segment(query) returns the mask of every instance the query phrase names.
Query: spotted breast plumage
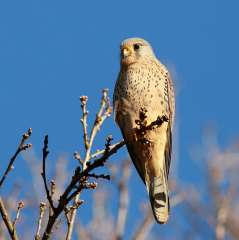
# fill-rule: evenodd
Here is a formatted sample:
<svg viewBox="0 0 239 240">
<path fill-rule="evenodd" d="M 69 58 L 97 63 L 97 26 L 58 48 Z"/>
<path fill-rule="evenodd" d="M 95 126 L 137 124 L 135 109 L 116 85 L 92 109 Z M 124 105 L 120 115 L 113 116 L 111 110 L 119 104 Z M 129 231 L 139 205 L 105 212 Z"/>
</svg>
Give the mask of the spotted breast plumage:
<svg viewBox="0 0 239 240">
<path fill-rule="evenodd" d="M 126 143 L 127 148 L 131 158 L 141 178 L 146 185 L 155 219 L 159 223 L 166 223 L 169 217 L 169 210 L 168 177 L 171 158 L 172 135 L 172 131 L 174 119 L 175 105 L 173 85 L 168 70 L 156 57 L 149 43 L 143 39 L 137 38 L 131 38 L 123 41 L 121 45 L 121 55 L 120 70 L 114 92 L 114 105 L 115 119 L 120 128 Z M 142 113 L 145 115 L 143 120 L 146 128 L 157 119 L 164 117 L 166 120 L 161 122 L 161 124 L 146 131 L 139 136 L 138 131 L 138 122 Z"/>
</svg>

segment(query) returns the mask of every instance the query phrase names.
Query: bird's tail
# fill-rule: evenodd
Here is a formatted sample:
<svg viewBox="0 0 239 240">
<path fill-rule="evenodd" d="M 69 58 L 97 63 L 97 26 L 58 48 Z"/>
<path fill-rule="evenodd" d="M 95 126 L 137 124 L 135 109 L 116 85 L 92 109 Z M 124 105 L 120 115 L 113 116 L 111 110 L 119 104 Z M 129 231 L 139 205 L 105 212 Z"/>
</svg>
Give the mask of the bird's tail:
<svg viewBox="0 0 239 240">
<path fill-rule="evenodd" d="M 161 171 L 161 175 L 156 177 L 152 178 L 148 187 L 149 192 L 149 196 L 154 216 L 157 222 L 161 224 L 165 224 L 168 221 L 170 209 L 169 197 L 168 190 L 168 181 L 165 172 Z"/>
</svg>

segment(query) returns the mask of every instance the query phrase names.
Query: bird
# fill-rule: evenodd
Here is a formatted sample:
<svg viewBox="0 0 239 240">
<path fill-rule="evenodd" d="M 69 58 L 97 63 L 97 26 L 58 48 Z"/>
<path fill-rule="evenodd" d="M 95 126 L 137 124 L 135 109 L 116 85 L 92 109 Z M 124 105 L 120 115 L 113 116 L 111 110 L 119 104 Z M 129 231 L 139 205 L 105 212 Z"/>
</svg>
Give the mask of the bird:
<svg viewBox="0 0 239 240">
<path fill-rule="evenodd" d="M 122 133 L 128 151 L 138 173 L 145 185 L 147 190 L 154 217 L 157 223 L 162 224 L 167 223 L 170 213 L 170 209 L 168 183 L 169 170 L 171 161 L 172 143 L 172 135 L 175 111 L 175 107 L 174 86 L 168 69 L 157 59 L 151 46 L 147 41 L 141 38 L 128 38 L 121 43 L 120 48 L 120 69 L 113 93 L 113 100 L 114 118 Z"/>
</svg>

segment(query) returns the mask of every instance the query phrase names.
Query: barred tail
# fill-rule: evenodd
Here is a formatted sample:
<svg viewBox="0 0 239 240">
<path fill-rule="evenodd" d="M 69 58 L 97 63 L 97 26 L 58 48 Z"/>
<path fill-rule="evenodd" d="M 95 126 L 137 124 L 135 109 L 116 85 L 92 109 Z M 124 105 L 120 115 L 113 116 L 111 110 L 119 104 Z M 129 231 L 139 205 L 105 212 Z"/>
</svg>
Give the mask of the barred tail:
<svg viewBox="0 0 239 240">
<path fill-rule="evenodd" d="M 156 221 L 161 224 L 165 224 L 168 221 L 170 209 L 169 199 L 168 192 L 168 187 L 167 178 L 165 174 L 165 171 L 164 173 L 162 172 L 161 176 L 154 177 L 151 181 L 149 187 L 149 196 L 154 216 Z"/>
</svg>

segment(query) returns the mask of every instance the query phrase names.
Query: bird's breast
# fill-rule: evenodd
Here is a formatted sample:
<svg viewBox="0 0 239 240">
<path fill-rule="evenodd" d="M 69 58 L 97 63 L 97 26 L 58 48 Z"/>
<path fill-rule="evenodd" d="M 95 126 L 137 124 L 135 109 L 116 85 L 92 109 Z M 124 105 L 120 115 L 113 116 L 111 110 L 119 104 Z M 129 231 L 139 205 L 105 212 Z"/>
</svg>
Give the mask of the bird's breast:
<svg viewBox="0 0 239 240">
<path fill-rule="evenodd" d="M 159 113 L 163 112 L 164 108 L 164 89 L 165 81 L 164 83 L 163 73 L 157 65 L 152 63 L 150 64 L 134 64 L 121 74 L 123 74 L 120 84 L 121 92 L 121 99 L 127 102 L 128 107 L 130 107 L 132 111 L 138 112 L 143 108 L 148 110 L 146 111 L 156 111 Z"/>
</svg>

